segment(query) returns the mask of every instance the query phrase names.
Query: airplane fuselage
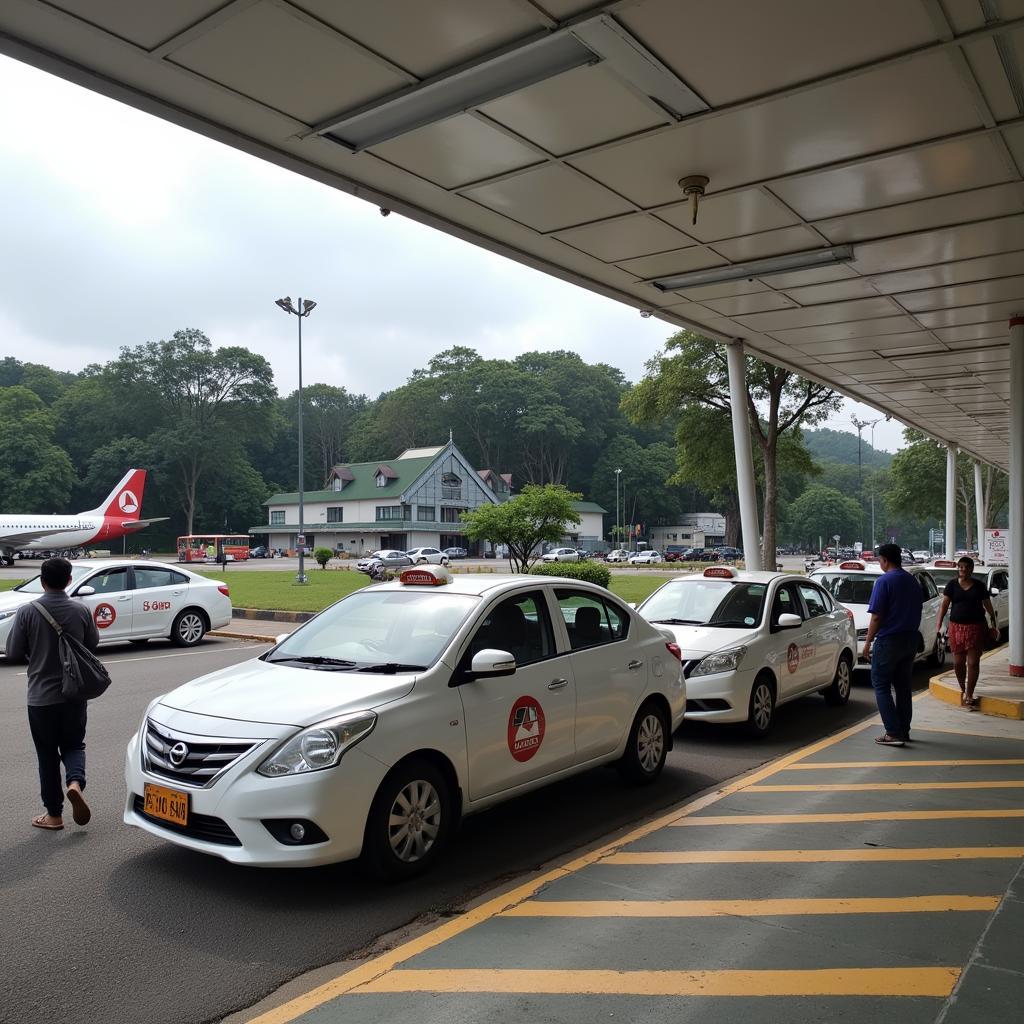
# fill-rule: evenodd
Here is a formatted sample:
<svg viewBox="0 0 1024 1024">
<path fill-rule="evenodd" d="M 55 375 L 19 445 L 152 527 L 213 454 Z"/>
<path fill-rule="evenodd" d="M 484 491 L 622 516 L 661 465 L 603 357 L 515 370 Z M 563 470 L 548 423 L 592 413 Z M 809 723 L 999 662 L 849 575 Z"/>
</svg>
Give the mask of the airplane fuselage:
<svg viewBox="0 0 1024 1024">
<path fill-rule="evenodd" d="M 0 517 L 0 549 L 7 548 L 14 550 L 38 550 L 69 549 L 118 538 L 140 527 L 138 521 L 109 516 L 95 515 L 64 516 L 56 515 L 8 515 Z M 15 538 L 37 531 L 47 531 L 45 536 L 29 541 L 19 541 Z"/>
</svg>

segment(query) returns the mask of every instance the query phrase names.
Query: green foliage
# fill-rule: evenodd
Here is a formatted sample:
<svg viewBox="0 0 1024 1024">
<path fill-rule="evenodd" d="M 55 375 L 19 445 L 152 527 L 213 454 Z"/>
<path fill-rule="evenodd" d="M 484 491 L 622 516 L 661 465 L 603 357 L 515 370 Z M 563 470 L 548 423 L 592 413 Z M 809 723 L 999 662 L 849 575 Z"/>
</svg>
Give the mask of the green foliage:
<svg viewBox="0 0 1024 1024">
<path fill-rule="evenodd" d="M 334 555 L 333 549 L 324 547 L 316 547 L 313 552 L 313 559 L 320 565 L 321 569 L 325 569 L 328 563 Z"/>
<path fill-rule="evenodd" d="M 514 572 L 526 572 L 537 557 L 536 550 L 543 542 L 554 543 L 562 539 L 569 524 L 577 524 L 581 521 L 571 504 L 582 497 L 560 485 L 531 485 L 524 486 L 520 494 L 501 504 L 488 504 L 461 514 L 469 539 L 504 545 L 508 548 L 510 562 Z"/>
<path fill-rule="evenodd" d="M 806 448 L 819 464 L 830 462 L 858 466 L 858 434 L 824 427 L 814 429 L 803 431 L 803 438 Z M 864 467 L 886 468 L 892 461 L 893 456 L 888 452 L 873 448 L 869 442 L 870 428 L 865 428 L 861 442 L 860 464 Z"/>
<path fill-rule="evenodd" d="M 9 513 L 41 512 L 60 512 L 66 505 L 74 479 L 73 467 L 67 453 L 54 443 L 54 417 L 35 392 L 20 384 L 0 389 L 0 494 L 3 498 L 3 511 Z"/>
<path fill-rule="evenodd" d="M 536 575 L 562 577 L 586 581 L 603 587 L 608 588 L 611 581 L 611 571 L 602 564 L 591 562 L 580 562 L 578 563 L 541 563 L 533 566 L 529 573 Z"/>
<path fill-rule="evenodd" d="M 798 497 L 789 510 L 790 531 L 792 536 L 805 544 L 811 549 L 816 548 L 820 537 L 826 545 L 836 533 L 847 542 L 859 536 L 862 510 L 860 504 L 837 490 L 819 485 L 813 485 Z"/>
</svg>

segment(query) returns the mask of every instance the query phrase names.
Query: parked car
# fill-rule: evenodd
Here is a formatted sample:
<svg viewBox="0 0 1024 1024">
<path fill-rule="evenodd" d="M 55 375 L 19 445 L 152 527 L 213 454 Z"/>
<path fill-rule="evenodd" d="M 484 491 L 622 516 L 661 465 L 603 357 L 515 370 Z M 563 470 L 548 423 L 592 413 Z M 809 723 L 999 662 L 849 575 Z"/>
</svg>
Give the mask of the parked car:
<svg viewBox="0 0 1024 1024">
<path fill-rule="evenodd" d="M 624 563 L 628 561 L 630 553 L 624 549 L 616 549 L 609 552 L 606 558 L 606 562 L 611 563 Z"/>
<path fill-rule="evenodd" d="M 68 596 L 88 608 L 98 629 L 101 644 L 124 641 L 141 644 L 150 639 L 167 638 L 179 646 L 190 647 L 200 642 L 209 630 L 222 628 L 232 621 L 232 605 L 228 586 L 219 579 L 209 579 L 180 566 L 152 561 L 91 559 L 72 562 L 72 578 L 67 590 Z M 0 594 L 0 652 L 4 649 L 16 612 L 21 605 L 34 601 L 43 593 L 40 577 L 36 576 L 10 591 Z"/>
<path fill-rule="evenodd" d="M 262 545 L 259 545 L 250 549 L 249 554 L 249 558 L 267 558 L 269 555 L 267 547 Z"/>
<path fill-rule="evenodd" d="M 407 551 L 406 554 L 413 560 L 414 564 L 448 564 L 449 558 L 445 553 L 438 549 L 433 547 L 419 547 Z"/>
<path fill-rule="evenodd" d="M 450 559 L 466 558 L 468 555 L 467 549 L 460 547 L 449 547 L 444 550 L 444 554 Z"/>
<path fill-rule="evenodd" d="M 546 563 L 552 563 L 556 562 L 563 563 L 580 561 L 579 553 L 576 549 L 563 547 L 553 549 L 542 555 L 542 561 Z"/>
<path fill-rule="evenodd" d="M 629 564 L 634 565 L 641 565 L 660 564 L 664 562 L 664 558 L 659 551 L 653 549 L 650 549 L 634 553 L 629 559 Z"/>
<path fill-rule="evenodd" d="M 920 550 L 914 550 L 912 553 L 916 561 L 924 563 L 929 561 L 934 557 L 931 552 L 922 549 Z"/>
<path fill-rule="evenodd" d="M 150 702 L 125 757 L 124 821 L 161 840 L 247 866 L 310 866 L 361 857 L 371 872 L 399 878 L 425 871 L 440 858 L 461 817 L 598 765 L 614 764 L 629 785 L 656 781 L 684 714 L 687 694 L 677 647 L 666 630 L 651 625 L 602 587 L 577 581 L 517 576 L 463 575 L 440 587 L 427 578 L 444 570 L 426 566 L 397 581 L 357 590 L 301 626 L 267 653 L 190 682 Z"/>
<path fill-rule="evenodd" d="M 400 568 L 414 565 L 413 560 L 405 552 L 393 549 L 382 549 L 358 560 L 356 568 L 361 572 L 369 574 L 374 565 L 380 564 L 385 568 Z"/>
<path fill-rule="evenodd" d="M 742 550 L 735 547 L 723 545 L 716 548 L 715 551 L 720 561 L 735 561 L 742 558 L 743 554 Z"/>
</svg>

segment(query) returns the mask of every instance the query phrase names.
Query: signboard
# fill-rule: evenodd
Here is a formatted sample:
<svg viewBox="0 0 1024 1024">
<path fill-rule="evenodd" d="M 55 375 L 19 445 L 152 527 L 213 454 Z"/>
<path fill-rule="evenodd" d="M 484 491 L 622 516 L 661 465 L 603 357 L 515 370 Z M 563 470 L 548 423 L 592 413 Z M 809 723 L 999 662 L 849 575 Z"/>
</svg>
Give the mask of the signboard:
<svg viewBox="0 0 1024 1024">
<path fill-rule="evenodd" d="M 985 529 L 984 532 L 982 556 L 985 564 L 1008 565 L 1010 553 L 1010 531 L 1006 529 Z"/>
<path fill-rule="evenodd" d="M 306 543 L 306 538 L 304 534 L 298 534 L 296 542 L 298 547 L 303 547 Z"/>
</svg>

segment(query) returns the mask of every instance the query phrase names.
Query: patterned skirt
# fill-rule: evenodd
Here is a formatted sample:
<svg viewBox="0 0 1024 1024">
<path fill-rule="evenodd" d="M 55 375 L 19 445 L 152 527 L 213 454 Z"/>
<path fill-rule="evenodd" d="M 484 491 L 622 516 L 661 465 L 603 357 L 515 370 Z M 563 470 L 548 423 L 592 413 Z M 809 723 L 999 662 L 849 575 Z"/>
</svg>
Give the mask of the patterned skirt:
<svg viewBox="0 0 1024 1024">
<path fill-rule="evenodd" d="M 977 623 L 964 624 L 951 622 L 948 629 L 948 640 L 950 652 L 957 653 L 973 650 L 984 651 L 988 632 L 985 624 Z"/>
</svg>

